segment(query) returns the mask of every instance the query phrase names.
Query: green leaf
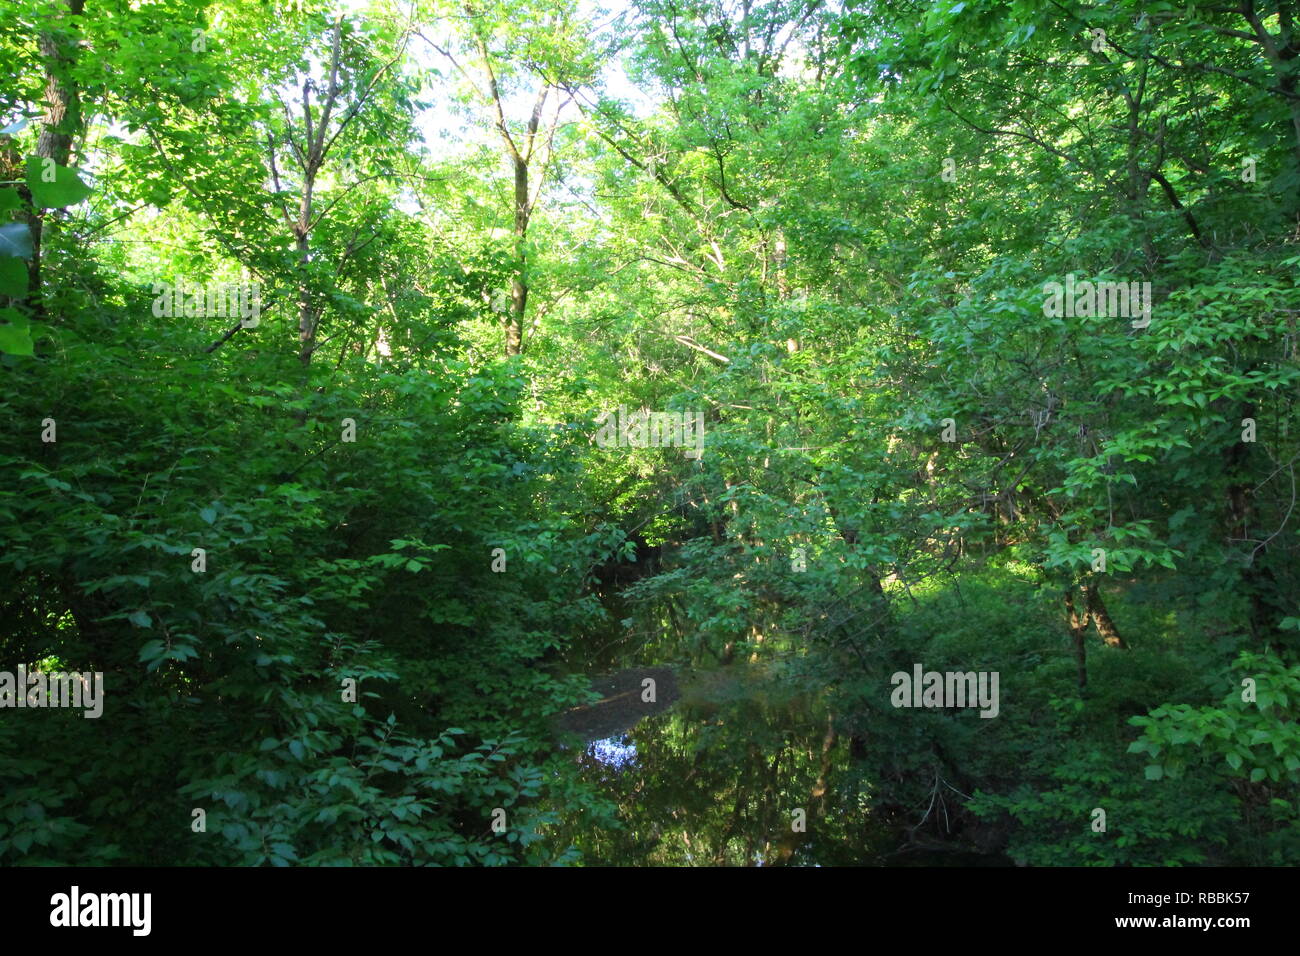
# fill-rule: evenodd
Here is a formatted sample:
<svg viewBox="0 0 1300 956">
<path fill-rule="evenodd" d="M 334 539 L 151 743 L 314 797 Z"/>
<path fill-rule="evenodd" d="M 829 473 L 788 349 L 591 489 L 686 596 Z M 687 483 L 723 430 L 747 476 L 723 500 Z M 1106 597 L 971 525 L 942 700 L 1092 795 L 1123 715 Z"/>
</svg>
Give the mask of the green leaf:
<svg viewBox="0 0 1300 956">
<path fill-rule="evenodd" d="M 15 297 L 21 297 L 26 294 L 28 287 L 28 274 L 26 265 L 18 258 L 5 256 L 0 258 L 0 295 Z"/>
<path fill-rule="evenodd" d="M 1154 781 L 1164 778 L 1164 768 L 1160 765 L 1156 764 L 1146 765 L 1145 772 L 1146 779 Z"/>
<path fill-rule="evenodd" d="M 139 627 L 146 628 L 151 627 L 152 623 L 150 616 L 145 612 L 141 610 L 137 610 L 128 616 L 129 621 Z"/>
<path fill-rule="evenodd" d="M 0 351 L 10 354 L 32 356 L 33 352 L 33 344 L 31 339 L 29 322 L 14 309 L 6 308 L 0 310 L 0 319 L 4 319 L 6 324 L 0 324 Z"/>
<path fill-rule="evenodd" d="M 161 658 L 165 651 L 165 648 L 161 640 L 154 640 L 148 642 L 140 649 L 138 657 L 139 661 L 152 661 L 151 670 L 161 662 Z"/>
<path fill-rule="evenodd" d="M 31 235 L 28 225 L 21 223 L 9 223 L 0 226 L 0 256 L 23 258 L 31 258 L 33 254 L 33 248 Z"/>
<path fill-rule="evenodd" d="M 34 204 L 41 208 L 62 208 L 77 204 L 89 196 L 93 190 L 82 181 L 73 170 L 37 156 L 29 156 L 27 162 L 27 185 L 31 192 Z"/>
</svg>

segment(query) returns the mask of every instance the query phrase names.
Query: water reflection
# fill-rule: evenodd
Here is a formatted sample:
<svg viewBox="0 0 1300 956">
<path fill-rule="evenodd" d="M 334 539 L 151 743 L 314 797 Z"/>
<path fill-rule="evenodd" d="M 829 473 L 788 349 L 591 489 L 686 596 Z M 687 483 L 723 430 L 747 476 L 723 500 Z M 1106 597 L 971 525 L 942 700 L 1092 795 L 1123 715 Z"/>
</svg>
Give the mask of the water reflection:
<svg viewBox="0 0 1300 956">
<path fill-rule="evenodd" d="M 613 694 L 569 724 L 600 727 L 608 709 L 618 700 L 625 732 L 591 737 L 577 756 L 585 779 L 609 802 L 610 823 L 592 827 L 583 819 L 565 819 L 556 837 L 579 848 L 587 864 L 749 866 L 863 863 L 878 858 L 879 827 L 853 798 L 856 788 L 846 787 L 836 793 L 828 786 L 832 768 L 847 764 L 847 741 L 829 732 L 829 716 L 819 687 L 792 668 L 738 663 L 729 666 L 677 673 L 680 693 L 671 705 L 633 721 L 642 706 L 639 694 Z"/>
<path fill-rule="evenodd" d="M 952 852 L 957 846 L 942 845 L 927 853 L 915 844 L 917 816 L 901 817 L 897 805 L 879 798 L 881 776 L 895 790 L 915 766 L 889 763 L 892 753 L 907 753 L 913 738 L 889 739 L 899 728 L 880 713 L 869 727 L 860 701 L 833 692 L 837 671 L 775 640 L 765 641 L 762 652 L 720 658 L 689 647 L 670 619 L 664 619 L 657 639 L 628 654 L 619 641 L 603 636 L 590 642 L 595 651 L 584 661 L 584 644 L 575 644 L 565 665 L 569 673 L 586 675 L 592 689 L 588 702 L 572 707 L 557 719 L 557 741 L 579 765 L 578 785 L 587 804 L 579 814 L 562 798 L 549 808 L 557 822 L 547 835 L 559 851 L 573 847 L 587 865 L 684 866 L 931 866 L 1008 865 L 1006 858 Z"/>
<path fill-rule="evenodd" d="M 635 765 L 637 753 L 636 745 L 627 734 L 598 740 L 590 743 L 586 752 L 598 762 L 616 771 Z"/>
</svg>

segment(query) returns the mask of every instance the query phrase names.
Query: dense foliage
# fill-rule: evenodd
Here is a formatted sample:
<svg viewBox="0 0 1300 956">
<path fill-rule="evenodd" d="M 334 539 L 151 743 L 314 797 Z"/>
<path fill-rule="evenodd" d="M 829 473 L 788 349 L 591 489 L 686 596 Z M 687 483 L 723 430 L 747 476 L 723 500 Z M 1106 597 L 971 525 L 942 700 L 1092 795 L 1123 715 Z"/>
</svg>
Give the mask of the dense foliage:
<svg viewBox="0 0 1300 956">
<path fill-rule="evenodd" d="M 639 0 L 607 10 L 572 0 L 290 0 L 12 0 L 0 22 L 0 411 L 0 670 L 103 672 L 103 717 L 71 709 L 0 707 L 0 863 L 224 865 L 905 862 L 917 853 L 972 853 L 1034 865 L 1282 864 L 1300 859 L 1300 516 L 1295 515 L 1300 433 L 1300 38 L 1294 1 L 1041 3 L 1031 0 Z M 555 731 L 556 715 L 591 701 L 588 672 L 653 663 L 696 675 L 675 710 L 643 724 L 634 768 L 610 768 Z M 1000 675 L 1000 712 L 897 706 L 890 676 L 914 667 Z M 617 408 L 701 417 L 704 453 L 597 441 L 598 415 Z"/>
</svg>

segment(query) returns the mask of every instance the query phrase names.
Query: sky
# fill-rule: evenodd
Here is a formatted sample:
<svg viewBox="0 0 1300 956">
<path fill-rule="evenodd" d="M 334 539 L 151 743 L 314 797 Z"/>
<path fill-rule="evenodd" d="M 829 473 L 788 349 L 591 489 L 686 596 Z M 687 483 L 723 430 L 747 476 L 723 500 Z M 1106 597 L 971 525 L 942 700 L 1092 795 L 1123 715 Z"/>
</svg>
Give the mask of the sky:
<svg viewBox="0 0 1300 956">
<path fill-rule="evenodd" d="M 497 145 L 497 135 L 479 113 L 466 114 L 453 103 L 445 100 L 431 104 L 416 120 L 427 144 L 435 148 L 448 139 L 480 143 L 486 133 L 493 146 Z M 653 107 L 652 101 L 631 82 L 621 59 L 615 58 L 605 62 L 601 77 L 605 95 L 621 100 L 639 115 L 646 115 Z M 609 37 L 611 25 L 620 18 L 631 16 L 631 5 L 622 0 L 603 0 L 599 3 L 583 0 L 579 5 L 580 15 L 596 24 L 595 38 Z M 413 58 L 419 67 L 437 69 L 446 79 L 461 82 L 453 65 L 427 42 L 417 38 L 410 47 Z M 504 108 L 509 122 L 521 123 L 530 112 L 536 87 L 504 98 Z M 450 49 L 449 26 L 435 25 L 424 33 L 444 50 Z M 580 114 L 575 105 L 570 105 L 562 116 L 565 121 L 577 119 Z M 356 8 L 365 7 L 365 0 L 343 0 Z"/>
</svg>

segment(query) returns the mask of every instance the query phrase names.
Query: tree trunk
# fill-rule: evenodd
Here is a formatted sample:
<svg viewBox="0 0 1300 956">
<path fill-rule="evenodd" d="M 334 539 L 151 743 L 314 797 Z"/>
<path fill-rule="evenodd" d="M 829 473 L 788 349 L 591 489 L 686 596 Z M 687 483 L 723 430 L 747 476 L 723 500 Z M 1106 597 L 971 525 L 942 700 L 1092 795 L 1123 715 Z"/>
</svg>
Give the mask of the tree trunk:
<svg viewBox="0 0 1300 956">
<path fill-rule="evenodd" d="M 1100 636 L 1107 646 L 1123 649 L 1127 649 L 1127 645 L 1115 626 L 1109 615 L 1096 585 L 1083 584 L 1080 587 L 1084 595 L 1088 610 Z"/>
<path fill-rule="evenodd" d="M 65 72 L 75 62 L 76 40 L 63 37 L 53 30 L 44 30 L 39 35 L 38 48 L 44 62 L 46 86 L 44 96 L 46 111 L 41 120 L 35 156 L 52 160 L 60 166 L 69 166 L 72 144 L 82 121 L 79 92 Z M 26 217 L 31 236 L 32 256 L 28 263 L 28 305 L 37 316 L 44 316 L 41 283 L 41 251 L 45 214 L 33 206 L 28 189 L 24 186 L 18 191 L 29 205 Z M 70 16 L 79 16 L 84 8 L 84 0 L 65 0 Z"/>
<path fill-rule="evenodd" d="M 1077 667 L 1077 684 L 1081 693 L 1086 690 L 1087 683 L 1086 650 L 1085 640 L 1089 616 L 1088 611 L 1084 611 L 1082 618 L 1078 615 L 1073 587 L 1068 587 L 1064 593 L 1064 598 L 1068 621 Z"/>
<path fill-rule="evenodd" d="M 302 365 L 309 365 L 315 348 L 315 319 L 312 313 L 310 291 L 307 274 L 310 257 L 308 231 L 309 225 L 300 220 L 295 230 L 297 238 L 296 245 L 300 271 L 299 300 L 299 330 L 300 346 L 299 357 Z M 303 200 L 308 216 L 310 212 L 310 195 L 304 194 Z M 309 189 L 309 184 L 304 183 L 304 190 Z"/>
<path fill-rule="evenodd" d="M 514 160 L 514 199 L 515 205 L 514 232 L 516 239 L 517 271 L 512 280 L 511 306 L 506 331 L 506 357 L 520 355 L 522 350 L 522 337 L 528 293 L 526 273 L 527 268 L 526 239 L 530 215 L 529 202 L 529 171 L 527 161 L 517 156 Z"/>
</svg>

